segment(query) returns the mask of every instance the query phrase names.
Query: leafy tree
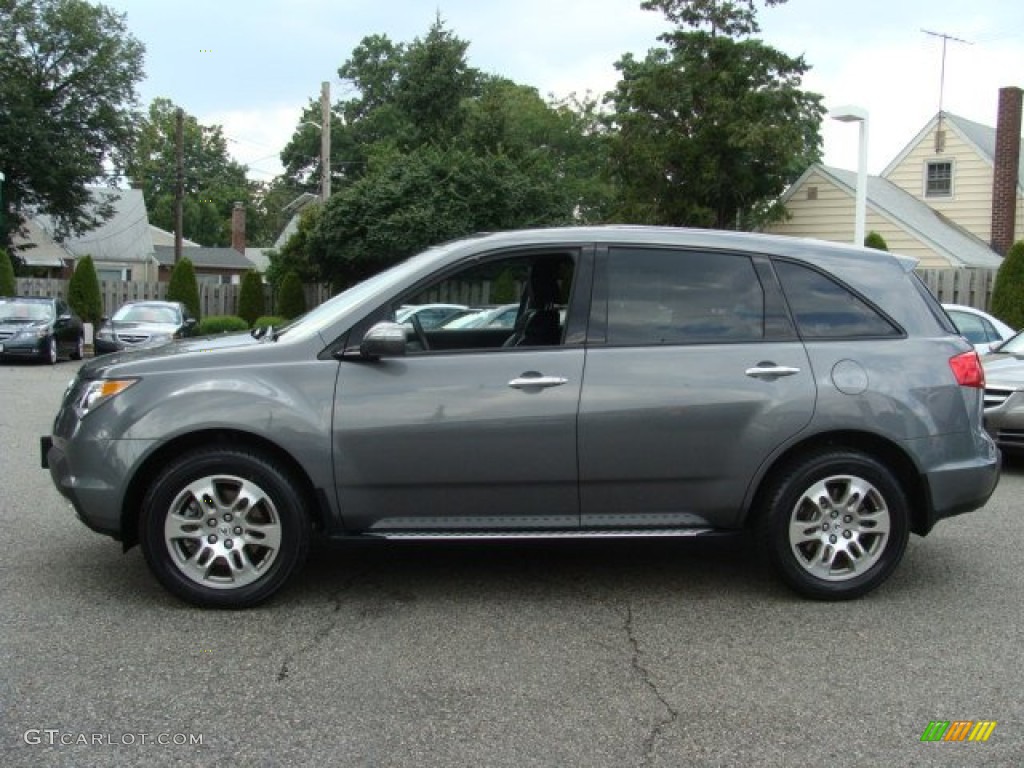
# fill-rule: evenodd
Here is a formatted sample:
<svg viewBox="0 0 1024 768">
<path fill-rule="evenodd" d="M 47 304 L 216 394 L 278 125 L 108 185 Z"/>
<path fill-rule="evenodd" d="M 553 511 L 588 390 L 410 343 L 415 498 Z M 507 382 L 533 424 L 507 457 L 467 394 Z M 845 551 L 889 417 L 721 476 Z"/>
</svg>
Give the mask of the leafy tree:
<svg viewBox="0 0 1024 768">
<path fill-rule="evenodd" d="M 281 285 L 277 309 L 278 315 L 291 319 L 303 314 L 306 310 L 305 296 L 302 284 L 297 275 L 293 272 L 287 274 L 284 278 Z"/>
<path fill-rule="evenodd" d="M 198 286 L 193 264 L 187 257 L 183 257 L 172 269 L 166 296 L 167 301 L 178 301 L 184 303 L 194 317 L 200 318 L 200 306 Z"/>
<path fill-rule="evenodd" d="M 616 218 L 642 223 L 750 229 L 784 215 L 776 199 L 807 166 L 820 158 L 821 144 L 819 129 L 824 109 L 819 95 L 801 91 L 800 84 L 809 67 L 800 56 L 795 58 L 748 36 L 758 32 L 754 0 L 649 0 L 641 5 L 648 10 L 661 10 L 676 27 L 659 38 L 668 47 L 652 49 L 642 61 L 627 53 L 616 64 L 622 78 L 606 99 L 613 109 L 609 124 L 615 129 L 611 166 L 622 196 Z M 767 0 L 766 5 L 775 5 L 785 0 Z"/>
<path fill-rule="evenodd" d="M 1013 328 L 1024 328 L 1024 240 L 1015 243 L 1009 251 L 998 270 L 992 296 L 991 309 L 994 315 Z"/>
<path fill-rule="evenodd" d="M 72 309 L 86 322 L 98 326 L 102 319 L 103 307 L 98 278 L 91 256 L 87 255 L 76 263 L 68 287 L 68 302 Z"/>
<path fill-rule="evenodd" d="M 262 213 L 252 202 L 257 187 L 246 180 L 246 168 L 230 158 L 221 127 L 200 125 L 195 117 L 185 114 L 183 124 L 184 188 L 183 211 L 183 233 L 185 237 L 206 246 L 225 246 L 231 243 L 230 214 L 235 201 L 247 202 L 247 226 Z M 124 156 L 126 172 L 133 184 L 142 189 L 151 223 L 169 231 L 174 230 L 176 104 L 165 98 L 157 98 L 151 103 L 147 113 L 139 122 L 135 144 Z"/>
<path fill-rule="evenodd" d="M 5 176 L 3 200 L 8 209 L 5 231 L 0 231 L 0 246 L 10 242 L 10 233 L 21 226 L 28 210 L 51 215 L 57 224 L 57 237 L 89 229 L 113 214 L 109 205 L 96 210 L 86 185 L 107 174 L 106 163 L 131 145 L 135 85 L 143 78 L 144 46 L 127 31 L 123 16 L 107 7 L 79 0 L 3 0 L 0 4 L 0 155 Z"/>
<path fill-rule="evenodd" d="M 887 243 L 881 234 L 875 231 L 871 231 L 864 237 L 864 246 L 870 248 L 884 251 L 888 251 Z"/>
<path fill-rule="evenodd" d="M 15 275 L 12 262 L 9 255 L 6 250 L 0 247 L 0 296 L 14 296 L 17 292 Z"/>
<path fill-rule="evenodd" d="M 478 231 L 602 220 L 609 212 L 612 188 L 605 179 L 609 141 L 594 99 L 571 99 L 557 103 L 544 102 L 535 89 L 473 70 L 466 62 L 467 43 L 452 35 L 438 19 L 424 38 L 397 44 L 380 35 L 365 38 L 338 72 L 359 94 L 335 107 L 342 116 L 332 123 L 332 150 L 341 138 L 343 165 L 334 169 L 335 193 L 322 209 L 305 211 L 296 236 L 276 255 L 268 274 L 278 275 L 294 269 L 305 281 L 328 281 L 339 287 L 355 282 L 433 243 Z M 295 183 L 310 183 L 318 171 L 319 131 L 301 124 L 282 156 Z M 311 108 L 303 120 L 318 120 Z"/>
<path fill-rule="evenodd" d="M 280 250 L 271 251 L 268 255 L 270 263 L 266 275 L 272 285 L 279 287 L 287 274 L 291 272 L 296 273 L 301 282 L 318 282 L 327 280 L 318 258 L 320 254 L 313 254 L 313 237 L 319 222 L 322 207 L 318 204 L 308 206 L 301 212 L 296 232 L 285 243 Z"/>
<path fill-rule="evenodd" d="M 250 326 L 264 313 L 264 302 L 263 283 L 260 273 L 253 271 L 248 271 L 243 277 L 241 283 L 238 307 L 238 316 L 242 317 Z"/>
</svg>

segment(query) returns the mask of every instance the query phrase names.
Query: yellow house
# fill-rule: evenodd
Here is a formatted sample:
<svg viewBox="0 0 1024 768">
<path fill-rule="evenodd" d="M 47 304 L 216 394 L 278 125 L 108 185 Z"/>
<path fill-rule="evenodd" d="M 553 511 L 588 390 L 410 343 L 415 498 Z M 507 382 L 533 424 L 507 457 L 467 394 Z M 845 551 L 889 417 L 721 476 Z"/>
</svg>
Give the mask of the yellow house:
<svg viewBox="0 0 1024 768">
<path fill-rule="evenodd" d="M 921 268 L 966 267 L 997 268 L 1011 244 L 1024 236 L 1024 169 L 1020 153 L 1022 89 L 1001 88 L 996 130 L 948 113 L 938 113 L 879 175 L 868 177 L 866 230 L 881 233 L 890 250 L 919 258 Z M 789 218 L 765 228 L 767 232 L 843 242 L 853 240 L 856 173 L 814 164 L 787 191 L 783 199 Z"/>
</svg>

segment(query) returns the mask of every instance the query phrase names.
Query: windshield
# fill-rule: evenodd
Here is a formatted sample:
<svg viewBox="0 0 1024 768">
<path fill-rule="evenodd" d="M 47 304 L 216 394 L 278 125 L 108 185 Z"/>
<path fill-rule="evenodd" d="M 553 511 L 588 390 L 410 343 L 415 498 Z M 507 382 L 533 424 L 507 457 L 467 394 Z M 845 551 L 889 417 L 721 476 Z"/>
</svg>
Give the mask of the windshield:
<svg viewBox="0 0 1024 768">
<path fill-rule="evenodd" d="M 999 346 L 997 350 L 1000 353 L 1020 355 L 1024 354 L 1024 331 L 1017 333 L 1017 334 Z"/>
<path fill-rule="evenodd" d="M 388 286 L 399 282 L 408 275 L 414 272 L 423 264 L 434 260 L 462 243 L 456 242 L 449 245 L 430 248 L 346 290 L 297 319 L 285 329 L 291 338 L 305 338 L 323 330 L 336 321 L 339 316 L 380 292 L 385 292 Z"/>
<path fill-rule="evenodd" d="M 53 306 L 51 302 L 46 300 L 32 301 L 34 300 L 2 298 L 0 302 L 0 321 L 13 322 L 35 322 L 52 320 L 54 316 Z"/>
<path fill-rule="evenodd" d="M 136 304 L 122 306 L 113 316 L 114 322 L 129 322 L 171 324 L 175 325 L 180 324 L 180 311 L 173 306 Z"/>
</svg>

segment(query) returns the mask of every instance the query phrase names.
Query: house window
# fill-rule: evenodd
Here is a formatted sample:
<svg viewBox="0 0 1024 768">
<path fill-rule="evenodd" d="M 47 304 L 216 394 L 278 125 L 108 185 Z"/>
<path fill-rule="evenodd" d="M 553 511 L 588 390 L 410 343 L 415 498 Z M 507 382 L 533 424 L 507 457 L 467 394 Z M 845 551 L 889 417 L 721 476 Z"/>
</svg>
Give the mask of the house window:
<svg viewBox="0 0 1024 768">
<path fill-rule="evenodd" d="M 102 282 L 117 282 L 122 281 L 126 282 L 131 281 L 132 269 L 127 268 L 101 269 L 96 270 L 98 280 Z"/>
<path fill-rule="evenodd" d="M 926 170 L 925 197 L 948 197 L 952 195 L 952 162 L 948 161 L 927 162 Z"/>
</svg>

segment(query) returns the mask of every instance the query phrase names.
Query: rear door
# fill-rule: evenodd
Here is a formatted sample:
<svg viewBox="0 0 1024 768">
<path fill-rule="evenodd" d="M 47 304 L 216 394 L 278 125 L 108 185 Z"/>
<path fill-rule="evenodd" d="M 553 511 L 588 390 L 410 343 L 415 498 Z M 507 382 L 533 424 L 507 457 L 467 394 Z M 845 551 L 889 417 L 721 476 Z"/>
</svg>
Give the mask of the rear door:
<svg viewBox="0 0 1024 768">
<path fill-rule="evenodd" d="M 778 283 L 766 260 L 746 254 L 649 247 L 613 247 L 598 253 L 579 425 L 581 520 L 583 527 L 728 526 L 736 523 L 749 484 L 766 458 L 809 423 L 815 404 L 815 387 L 807 356 L 786 312 Z"/>
</svg>

